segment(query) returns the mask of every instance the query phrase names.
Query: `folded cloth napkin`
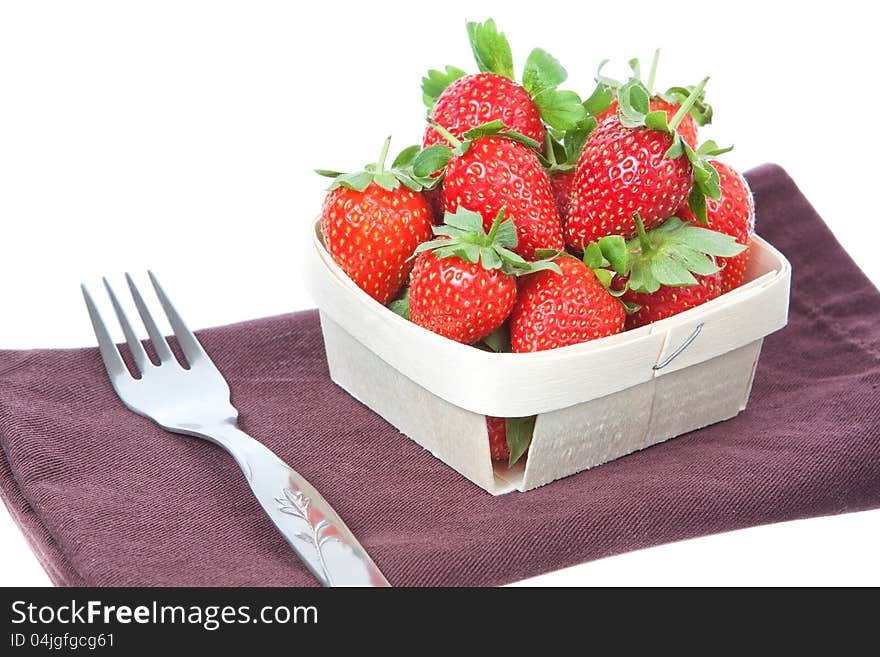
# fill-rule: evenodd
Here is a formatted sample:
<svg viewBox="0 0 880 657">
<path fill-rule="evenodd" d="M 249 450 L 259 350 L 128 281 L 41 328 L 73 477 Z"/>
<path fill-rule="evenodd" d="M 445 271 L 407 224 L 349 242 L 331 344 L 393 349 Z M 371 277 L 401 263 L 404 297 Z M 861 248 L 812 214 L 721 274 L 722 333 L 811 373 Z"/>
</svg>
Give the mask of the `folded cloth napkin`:
<svg viewBox="0 0 880 657">
<path fill-rule="evenodd" d="M 629 550 L 750 525 L 880 507 L 880 295 L 836 242 L 830 232 L 782 169 L 768 164 L 748 173 L 757 201 L 759 232 L 791 258 L 794 274 L 789 327 L 766 339 L 748 410 L 735 418 L 526 493 L 493 497 L 477 488 L 339 389 L 329 380 L 316 312 L 309 311 L 199 332 L 205 347 L 229 381 L 244 430 L 261 440 L 310 480 L 336 508 L 394 585 L 496 585 Z M 0 352 L 0 485 L 4 500 L 52 579 L 58 585 L 313 585 L 317 584 L 262 513 L 232 459 L 208 442 L 165 433 L 150 421 L 127 411 L 113 393 L 96 349 Z"/>
</svg>

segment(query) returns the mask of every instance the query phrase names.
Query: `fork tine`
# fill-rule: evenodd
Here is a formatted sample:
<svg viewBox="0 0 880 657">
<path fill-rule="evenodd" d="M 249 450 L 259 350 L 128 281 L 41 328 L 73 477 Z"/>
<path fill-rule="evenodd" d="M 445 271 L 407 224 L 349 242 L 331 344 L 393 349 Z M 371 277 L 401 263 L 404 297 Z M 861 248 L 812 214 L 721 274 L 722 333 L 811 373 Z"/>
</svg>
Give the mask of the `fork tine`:
<svg viewBox="0 0 880 657">
<path fill-rule="evenodd" d="M 194 334 L 186 325 L 159 283 L 152 271 L 148 271 L 149 277 L 167 317 L 183 353 L 191 366 L 200 359 L 210 360 Z"/>
<path fill-rule="evenodd" d="M 94 330 L 98 341 L 99 350 L 109 376 L 113 382 L 117 376 L 128 373 L 123 360 L 113 341 L 99 312 L 86 286 L 82 283 L 81 288 L 91 321 Z"/>
<path fill-rule="evenodd" d="M 156 324 L 130 274 L 126 273 L 126 279 L 137 309 L 140 316 L 145 326 L 155 351 L 161 363 L 176 360 L 167 342 Z"/>
<path fill-rule="evenodd" d="M 132 328 L 127 316 L 118 299 L 114 291 L 106 278 L 103 278 L 103 282 L 112 304 L 118 320 L 122 328 L 129 348 L 139 371 L 143 374 L 150 363 L 145 349 Z"/>
</svg>

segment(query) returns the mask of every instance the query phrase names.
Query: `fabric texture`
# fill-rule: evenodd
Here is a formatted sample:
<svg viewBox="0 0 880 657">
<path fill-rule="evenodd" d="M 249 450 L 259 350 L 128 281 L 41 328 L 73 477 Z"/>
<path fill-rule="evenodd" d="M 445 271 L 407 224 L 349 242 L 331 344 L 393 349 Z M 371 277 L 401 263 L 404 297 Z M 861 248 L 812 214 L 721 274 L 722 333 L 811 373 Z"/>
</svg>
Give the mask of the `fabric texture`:
<svg viewBox="0 0 880 657">
<path fill-rule="evenodd" d="M 747 411 L 732 419 L 529 492 L 492 498 L 331 383 L 315 310 L 201 331 L 200 339 L 230 383 L 242 426 L 310 480 L 332 503 L 394 585 L 497 585 L 629 550 L 758 524 L 880 507 L 880 295 L 833 238 L 829 230 L 781 168 L 768 164 L 748 173 L 758 207 L 758 231 L 793 261 L 790 326 L 766 339 Z M 317 584 L 260 510 L 232 459 L 208 442 L 169 434 L 124 408 L 112 391 L 96 349 L 0 351 L 0 488 L 4 500 L 55 584 L 61 585 L 313 585 Z"/>
</svg>

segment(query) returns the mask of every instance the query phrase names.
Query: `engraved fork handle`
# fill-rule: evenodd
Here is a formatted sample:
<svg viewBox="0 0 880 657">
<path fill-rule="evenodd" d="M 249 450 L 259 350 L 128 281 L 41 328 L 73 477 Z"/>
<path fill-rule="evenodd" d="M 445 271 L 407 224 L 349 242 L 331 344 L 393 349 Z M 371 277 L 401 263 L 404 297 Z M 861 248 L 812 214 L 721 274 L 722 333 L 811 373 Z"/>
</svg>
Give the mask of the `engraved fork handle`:
<svg viewBox="0 0 880 657">
<path fill-rule="evenodd" d="M 255 496 L 270 519 L 313 574 L 325 586 L 341 586 L 390 587 L 389 583 L 346 525 L 330 505 L 307 480 L 287 465 L 266 446 L 230 424 L 203 433 L 210 439 L 225 448 L 235 459 L 241 468 Z"/>
</svg>

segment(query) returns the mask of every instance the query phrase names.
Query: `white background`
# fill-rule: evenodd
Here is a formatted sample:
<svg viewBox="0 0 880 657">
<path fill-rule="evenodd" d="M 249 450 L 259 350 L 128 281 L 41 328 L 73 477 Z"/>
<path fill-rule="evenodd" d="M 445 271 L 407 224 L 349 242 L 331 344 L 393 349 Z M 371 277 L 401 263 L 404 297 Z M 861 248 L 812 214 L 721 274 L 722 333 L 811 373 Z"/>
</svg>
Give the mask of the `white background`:
<svg viewBox="0 0 880 657">
<path fill-rule="evenodd" d="M 831 12 L 822 4 L 745 2 L 722 6 L 704 2 L 550 3 L 536 11 L 508 2 L 381 3 L 207 2 L 0 2 L 0 348 L 91 345 L 94 341 L 77 288 L 79 282 L 154 268 L 194 328 L 312 307 L 300 279 L 299 256 L 308 224 L 318 214 L 326 182 L 310 172 L 315 167 L 350 169 L 374 160 L 386 134 L 394 134 L 394 150 L 421 139 L 423 113 L 418 80 L 427 68 L 453 64 L 473 70 L 463 22 L 493 16 L 511 40 L 519 71 L 531 46 L 547 48 L 569 68 L 571 89 L 589 92 L 597 61 L 610 56 L 623 76 L 625 59 L 663 48 L 658 86 L 693 83 L 711 73 L 709 97 L 716 108 L 716 124 L 702 134 L 737 147 L 726 160 L 743 170 L 770 160 L 785 166 L 866 273 L 878 282 L 876 186 L 878 138 L 877 37 L 865 3 L 835 2 Z M 753 529 L 625 555 L 541 578 L 541 583 L 693 584 L 880 583 L 880 511 Z M 7 514 L 0 510 L 0 584 L 42 584 L 48 581 Z"/>
</svg>

